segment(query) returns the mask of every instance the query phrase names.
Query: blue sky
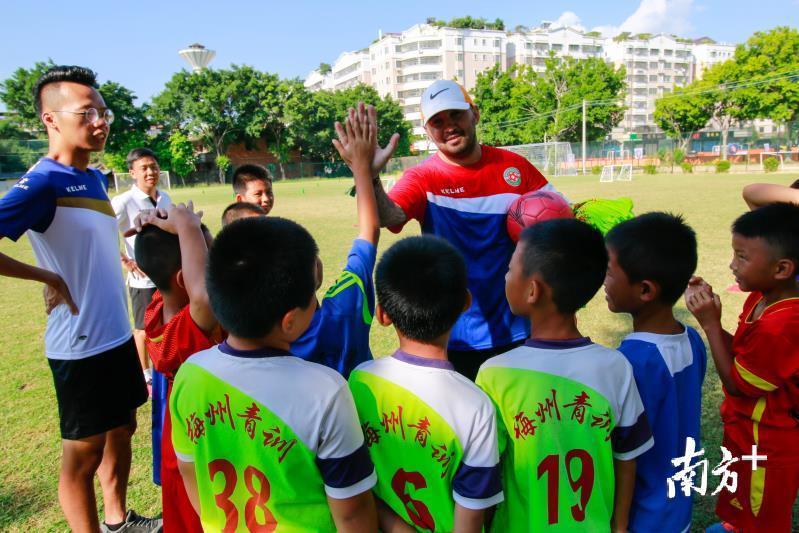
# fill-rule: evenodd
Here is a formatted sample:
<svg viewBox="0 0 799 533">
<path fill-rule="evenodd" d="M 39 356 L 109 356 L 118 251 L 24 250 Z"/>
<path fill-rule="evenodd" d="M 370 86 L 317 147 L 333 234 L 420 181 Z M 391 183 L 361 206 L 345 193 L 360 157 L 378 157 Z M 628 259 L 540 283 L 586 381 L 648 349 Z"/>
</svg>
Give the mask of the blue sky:
<svg viewBox="0 0 799 533">
<path fill-rule="evenodd" d="M 303 77 L 321 62 L 332 63 L 341 52 L 366 47 L 380 31 L 401 31 L 432 16 L 444 19 L 467 15 L 491 19 L 502 18 L 510 29 L 518 24 L 535 26 L 542 20 L 557 20 L 590 29 L 601 28 L 607 31 L 666 32 L 688 37 L 709 36 L 719 41 L 741 43 L 755 31 L 782 25 L 799 26 L 799 0 L 763 0 L 743 2 L 739 0 L 574 0 L 567 2 L 500 0 L 468 2 L 450 0 L 350 1 L 299 0 L 282 2 L 246 0 L 210 1 L 95 0 L 51 1 L 12 0 L 3 6 L 0 34 L 0 80 L 8 78 L 17 67 L 30 67 L 35 61 L 50 58 L 57 63 L 86 65 L 99 73 L 101 81 L 116 80 L 134 91 L 142 102 L 158 92 L 175 71 L 187 67 L 176 51 L 197 41 L 218 52 L 212 67 L 245 64 L 286 77 Z"/>
</svg>

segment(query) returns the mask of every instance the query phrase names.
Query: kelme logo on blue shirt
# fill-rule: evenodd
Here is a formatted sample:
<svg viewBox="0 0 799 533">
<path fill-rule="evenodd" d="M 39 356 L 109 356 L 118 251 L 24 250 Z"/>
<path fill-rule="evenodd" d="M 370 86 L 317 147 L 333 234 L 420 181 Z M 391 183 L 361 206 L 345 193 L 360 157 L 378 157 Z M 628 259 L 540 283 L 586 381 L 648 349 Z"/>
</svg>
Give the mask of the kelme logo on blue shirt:
<svg viewBox="0 0 799 533">
<path fill-rule="evenodd" d="M 511 186 L 516 187 L 520 185 L 522 180 L 521 172 L 517 168 L 513 167 L 509 167 L 504 171 L 503 176 L 504 180 Z"/>
</svg>

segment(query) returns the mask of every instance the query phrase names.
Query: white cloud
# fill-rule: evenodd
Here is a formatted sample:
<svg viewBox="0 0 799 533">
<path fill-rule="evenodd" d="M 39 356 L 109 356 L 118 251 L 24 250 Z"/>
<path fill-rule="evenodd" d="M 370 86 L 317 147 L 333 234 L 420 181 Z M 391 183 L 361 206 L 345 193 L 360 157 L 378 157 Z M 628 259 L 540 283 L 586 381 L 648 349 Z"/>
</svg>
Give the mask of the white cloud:
<svg viewBox="0 0 799 533">
<path fill-rule="evenodd" d="M 553 24 L 554 26 L 571 27 L 583 31 L 586 29 L 584 27 L 581 23 L 580 17 L 571 11 L 564 11 Z"/>
<path fill-rule="evenodd" d="M 600 25 L 590 29 L 599 32 L 605 37 L 613 37 L 624 31 L 632 33 L 669 33 L 684 36 L 690 33 L 694 29 L 689 17 L 695 12 L 701 12 L 707 9 L 705 5 L 696 5 L 693 0 L 641 0 L 635 12 L 629 16 L 619 25 L 610 24 Z M 564 11 L 552 25 L 557 26 L 570 26 L 586 31 L 579 16 L 571 11 Z M 799 5 L 799 0 L 793 0 L 794 4 Z"/>
<path fill-rule="evenodd" d="M 684 35 L 693 29 L 690 18 L 693 7 L 693 0 L 642 0 L 637 10 L 620 25 L 620 31 L 628 31 L 632 33 L 672 33 L 680 35 Z"/>
</svg>

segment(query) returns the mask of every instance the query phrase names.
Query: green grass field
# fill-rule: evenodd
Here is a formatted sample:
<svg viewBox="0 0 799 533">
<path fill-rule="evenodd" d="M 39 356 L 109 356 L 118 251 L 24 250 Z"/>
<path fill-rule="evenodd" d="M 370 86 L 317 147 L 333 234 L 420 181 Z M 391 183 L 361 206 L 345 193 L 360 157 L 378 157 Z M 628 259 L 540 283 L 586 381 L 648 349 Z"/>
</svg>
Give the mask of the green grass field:
<svg viewBox="0 0 799 533">
<path fill-rule="evenodd" d="M 67 531 L 56 497 L 60 447 L 56 406 L 51 377 L 42 349 L 45 319 L 41 285 L 0 277 L 0 337 L 3 351 L 0 360 L 0 397 L 4 406 L 0 421 L 0 531 Z M 732 330 L 745 295 L 722 290 L 734 282 L 727 266 L 731 255 L 729 228 L 732 220 L 746 209 L 739 193 L 746 183 L 765 180 L 763 175 L 676 175 L 635 176 L 635 181 L 600 185 L 596 176 L 552 178 L 554 185 L 574 201 L 595 197 L 629 196 L 634 200 L 636 214 L 659 209 L 683 214 L 698 233 L 700 257 L 698 272 L 722 293 L 725 326 Z M 289 217 L 305 225 L 316 238 L 325 267 L 325 287 L 335 279 L 344 264 L 352 239 L 357 235 L 355 201 L 345 193 L 352 183 L 348 180 L 277 182 L 274 215 Z M 149 405 L 139 410 L 139 429 L 134 440 L 134 457 L 128 496 L 129 506 L 142 514 L 153 515 L 161 511 L 159 490 L 151 481 Z M 613 346 L 631 329 L 630 319 L 608 313 L 601 291 L 579 315 L 580 330 L 597 342 Z M 703 442 L 712 468 L 720 459 L 721 426 L 718 409 L 722 397 L 721 388 L 711 361 L 705 382 L 703 408 Z M 204 219 L 213 232 L 219 229 L 221 212 L 232 199 L 229 187 L 216 187 L 173 190 L 170 195 L 177 201 L 193 200 L 205 213 Z M 376 324 L 372 331 L 372 349 L 376 356 L 388 355 L 397 345 L 393 332 Z M 717 520 L 713 514 L 714 498 L 697 496 L 693 521 L 695 531 Z M 27 238 L 15 243 L 3 238 L 0 242 L 0 252 L 25 261 L 34 261 Z M 676 309 L 678 317 L 692 325 L 696 324 L 681 302 Z M 398 238 L 384 230 L 379 248 L 384 249 Z M 777 183 L 790 184 L 794 176 L 768 176 Z M 717 479 L 708 473 L 708 494 L 716 487 Z M 418 225 L 412 222 L 402 236 L 418 233 Z"/>
</svg>

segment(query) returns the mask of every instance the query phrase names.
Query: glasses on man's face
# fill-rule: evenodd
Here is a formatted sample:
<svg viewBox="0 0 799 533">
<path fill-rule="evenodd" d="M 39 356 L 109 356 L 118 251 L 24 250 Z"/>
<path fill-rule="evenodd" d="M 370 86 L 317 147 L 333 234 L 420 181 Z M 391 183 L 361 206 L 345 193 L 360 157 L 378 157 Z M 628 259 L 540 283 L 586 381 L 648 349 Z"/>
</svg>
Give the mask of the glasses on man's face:
<svg viewBox="0 0 799 533">
<path fill-rule="evenodd" d="M 83 116 L 91 124 L 96 123 L 100 117 L 100 112 L 94 108 L 89 108 L 84 111 L 56 110 L 51 112 L 64 112 Z M 105 122 L 109 125 L 113 123 L 115 117 L 113 111 L 110 109 L 104 109 L 102 116 Z"/>
</svg>

